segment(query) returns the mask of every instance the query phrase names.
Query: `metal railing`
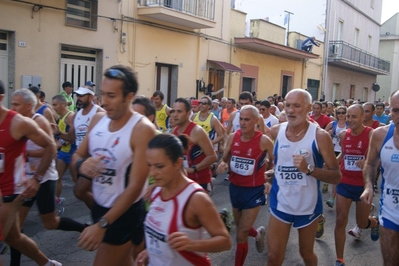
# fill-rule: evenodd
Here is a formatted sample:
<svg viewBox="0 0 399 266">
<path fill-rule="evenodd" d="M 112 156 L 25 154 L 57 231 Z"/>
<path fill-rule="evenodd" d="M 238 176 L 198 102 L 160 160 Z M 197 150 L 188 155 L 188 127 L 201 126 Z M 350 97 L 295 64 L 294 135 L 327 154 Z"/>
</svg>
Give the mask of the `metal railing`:
<svg viewBox="0 0 399 266">
<path fill-rule="evenodd" d="M 210 20 L 214 21 L 215 13 L 215 0 L 139 0 L 138 2 L 140 6 L 161 6 L 175 10 L 184 13 Z"/>
<path fill-rule="evenodd" d="M 350 44 L 343 41 L 329 41 L 329 61 L 340 60 L 347 60 L 358 64 L 362 66 L 379 70 L 384 71 L 390 73 L 390 62 L 382 59 L 371 54 Z"/>
</svg>

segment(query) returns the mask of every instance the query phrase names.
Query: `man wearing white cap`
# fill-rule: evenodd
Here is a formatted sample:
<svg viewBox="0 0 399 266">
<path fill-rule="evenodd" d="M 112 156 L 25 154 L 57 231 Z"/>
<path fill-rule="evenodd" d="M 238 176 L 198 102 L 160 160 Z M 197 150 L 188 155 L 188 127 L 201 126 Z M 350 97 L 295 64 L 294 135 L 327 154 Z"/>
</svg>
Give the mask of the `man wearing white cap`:
<svg viewBox="0 0 399 266">
<path fill-rule="evenodd" d="M 221 109 L 221 107 L 219 105 L 219 101 L 218 99 L 214 99 L 213 101 L 212 99 L 212 111 L 211 109 L 212 113 L 216 116 L 215 117 L 219 118 L 219 113 Z"/>
<path fill-rule="evenodd" d="M 98 112 L 105 112 L 100 106 L 93 104 L 94 92 L 86 86 L 84 87 L 80 87 L 75 93 L 77 97 L 77 103 L 81 108 L 75 115 L 73 121 L 73 125 L 76 138 L 75 143 L 77 148 L 79 147 L 86 135 L 88 128 L 93 116 Z M 73 176 L 74 180 L 77 184 L 74 189 L 74 193 L 76 197 L 84 202 L 89 209 L 93 206 L 93 197 L 91 191 L 91 180 L 89 180 L 82 178 L 77 179 L 76 176 Z"/>
</svg>

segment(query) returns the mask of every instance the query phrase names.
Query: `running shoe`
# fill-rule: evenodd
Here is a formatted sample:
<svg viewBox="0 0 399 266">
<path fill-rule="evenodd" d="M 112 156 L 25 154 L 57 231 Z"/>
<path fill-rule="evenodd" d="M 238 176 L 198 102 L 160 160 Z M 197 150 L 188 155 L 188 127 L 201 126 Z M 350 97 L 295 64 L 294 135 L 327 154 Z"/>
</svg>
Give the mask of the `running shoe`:
<svg viewBox="0 0 399 266">
<path fill-rule="evenodd" d="M 330 198 L 330 199 L 326 201 L 326 205 L 331 208 L 333 208 L 335 204 L 335 202 L 334 198 Z"/>
<path fill-rule="evenodd" d="M 224 178 L 224 181 L 229 181 L 229 177 L 228 176 Z"/>
<path fill-rule="evenodd" d="M 360 240 L 361 234 L 362 234 L 362 230 L 356 225 L 356 226 L 348 231 L 348 234 L 354 237 L 355 239 Z"/>
<path fill-rule="evenodd" d="M 378 217 L 374 216 L 372 218 L 376 220 L 377 224 L 377 226 L 373 228 L 371 228 L 370 232 L 371 240 L 374 241 L 378 241 L 379 237 L 379 225 L 380 227 Z"/>
<path fill-rule="evenodd" d="M 213 177 L 212 176 L 211 181 L 212 182 L 208 183 L 207 188 L 208 194 L 211 198 L 213 196 L 215 184 L 215 178 Z"/>
<path fill-rule="evenodd" d="M 258 240 L 256 240 L 256 248 L 258 252 L 259 253 L 263 252 L 265 247 L 265 241 L 266 231 L 264 226 L 260 226 L 257 230 L 260 236 Z"/>
<path fill-rule="evenodd" d="M 336 266 L 345 266 L 345 263 L 343 263 L 339 260 L 336 260 L 335 265 Z"/>
<path fill-rule="evenodd" d="M 225 226 L 228 231 L 229 232 L 230 232 L 233 226 L 233 220 L 232 213 L 230 212 L 225 208 L 223 208 L 219 213 L 220 216 Z"/>
<path fill-rule="evenodd" d="M 58 197 L 60 198 L 56 199 L 56 206 L 55 208 L 57 212 L 57 215 L 60 216 L 64 213 L 65 209 L 65 200 L 67 200 L 63 197 Z"/>
<path fill-rule="evenodd" d="M 49 260 L 49 262 L 45 265 L 48 266 L 46 265 L 53 266 L 62 266 L 62 263 L 59 262 L 55 260 Z"/>
<path fill-rule="evenodd" d="M 322 193 L 327 193 L 328 191 L 328 184 L 325 183 L 323 184 Z"/>
<path fill-rule="evenodd" d="M 316 236 L 314 237 L 318 238 L 322 237 L 324 233 L 324 229 L 325 219 L 324 215 L 321 215 L 319 219 L 319 221 L 317 229 Z"/>
</svg>

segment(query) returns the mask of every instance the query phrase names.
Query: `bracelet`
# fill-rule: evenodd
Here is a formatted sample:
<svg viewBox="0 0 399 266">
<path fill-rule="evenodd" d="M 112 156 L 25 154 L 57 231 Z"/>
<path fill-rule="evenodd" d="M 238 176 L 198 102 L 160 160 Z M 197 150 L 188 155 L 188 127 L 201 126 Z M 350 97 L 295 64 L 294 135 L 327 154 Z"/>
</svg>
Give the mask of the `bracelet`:
<svg viewBox="0 0 399 266">
<path fill-rule="evenodd" d="M 86 179 L 90 181 L 92 181 L 92 178 L 89 177 L 83 174 L 78 173 L 77 175 L 77 179 L 79 179 L 81 177 Z"/>
<path fill-rule="evenodd" d="M 82 159 L 78 159 L 75 164 L 75 169 L 77 174 L 79 174 L 80 169 L 82 165 L 87 159 L 85 158 L 80 158 Z"/>
</svg>

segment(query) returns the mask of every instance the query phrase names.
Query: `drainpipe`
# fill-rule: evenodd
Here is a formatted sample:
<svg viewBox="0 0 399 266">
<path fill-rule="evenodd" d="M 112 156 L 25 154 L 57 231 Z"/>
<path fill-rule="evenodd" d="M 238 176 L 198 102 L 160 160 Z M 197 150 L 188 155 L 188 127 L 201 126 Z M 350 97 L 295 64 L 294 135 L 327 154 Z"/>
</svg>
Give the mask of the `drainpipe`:
<svg viewBox="0 0 399 266">
<path fill-rule="evenodd" d="M 328 65 L 329 45 L 329 22 L 331 14 L 330 15 L 331 9 L 331 1 L 333 0 L 326 0 L 326 14 L 325 27 L 327 30 L 324 35 L 324 47 L 323 62 L 322 83 L 322 93 L 325 99 L 333 101 L 335 99 L 331 99 L 332 95 L 332 92 L 329 92 L 328 98 L 326 95 L 326 91 L 328 74 Z"/>
</svg>

